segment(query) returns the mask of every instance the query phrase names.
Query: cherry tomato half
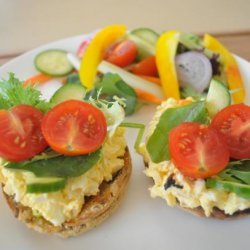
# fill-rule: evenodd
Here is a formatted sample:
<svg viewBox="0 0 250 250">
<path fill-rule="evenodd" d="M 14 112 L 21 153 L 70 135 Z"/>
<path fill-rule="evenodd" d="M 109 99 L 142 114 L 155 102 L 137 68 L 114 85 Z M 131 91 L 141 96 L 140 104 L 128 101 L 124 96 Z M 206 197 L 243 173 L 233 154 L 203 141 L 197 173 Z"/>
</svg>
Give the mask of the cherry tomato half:
<svg viewBox="0 0 250 250">
<path fill-rule="evenodd" d="M 74 100 L 70 100 L 61 103 L 57 105 L 49 111 L 45 115 L 42 122 L 42 131 L 46 140 L 51 147 L 51 148 L 60 153 L 67 155 L 80 155 L 90 153 L 98 149 L 102 144 L 106 136 L 107 132 L 107 127 L 105 118 L 102 112 L 91 104 L 82 101 Z"/>
<path fill-rule="evenodd" d="M 158 76 L 158 71 L 157 69 L 155 56 L 151 56 L 143 60 L 136 64 L 131 68 L 131 72 L 138 75 L 152 76 L 153 77 Z"/>
<path fill-rule="evenodd" d="M 125 67 L 129 65 L 135 60 L 137 53 L 137 49 L 136 45 L 133 41 L 127 40 L 126 40 L 119 42 L 115 43 L 108 47 L 104 53 L 103 59 L 106 60 L 111 63 L 120 67 Z"/>
<path fill-rule="evenodd" d="M 38 154 L 44 150 L 48 146 L 44 138 L 40 126 L 44 114 L 37 109 L 29 105 L 18 105 L 8 110 L 0 110 L 0 136 L 1 140 L 0 147 L 0 156 L 8 160 L 16 162 L 26 160 Z"/>
<path fill-rule="evenodd" d="M 193 178 L 206 178 L 211 176 L 219 172 L 224 169 L 227 165 L 229 161 L 229 154 L 228 149 L 220 134 L 214 129 L 210 126 L 204 125 L 197 123 L 190 122 L 186 122 L 181 124 L 175 128 L 170 132 L 169 141 L 169 145 L 171 158 L 176 167 L 186 176 Z"/>
<path fill-rule="evenodd" d="M 226 107 L 222 110 L 216 114 L 212 121 L 212 125 L 215 129 L 221 133 L 225 140 L 229 149 L 230 156 L 235 159 L 239 159 L 250 158 L 250 107 L 246 105 L 242 104 L 237 104 Z"/>
</svg>

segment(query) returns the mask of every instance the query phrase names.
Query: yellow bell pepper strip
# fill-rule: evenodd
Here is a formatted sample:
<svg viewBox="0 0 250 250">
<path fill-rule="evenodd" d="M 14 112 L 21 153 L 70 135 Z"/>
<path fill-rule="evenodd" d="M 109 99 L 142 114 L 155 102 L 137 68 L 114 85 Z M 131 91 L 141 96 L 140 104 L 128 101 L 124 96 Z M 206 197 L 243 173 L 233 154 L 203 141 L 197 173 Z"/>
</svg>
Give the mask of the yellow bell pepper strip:
<svg viewBox="0 0 250 250">
<path fill-rule="evenodd" d="M 180 99 L 180 94 L 178 80 L 176 71 L 175 66 L 175 59 L 180 33 L 176 31 L 170 31 L 163 34 L 162 34 L 157 42 L 156 47 L 156 62 L 162 85 L 164 93 L 166 97 L 172 97 L 176 99 Z"/>
<path fill-rule="evenodd" d="M 91 89 L 93 87 L 95 78 L 97 73 L 97 68 L 102 59 L 102 56 L 107 47 L 116 41 L 124 36 L 126 32 L 126 26 L 122 25 L 111 25 L 104 28 L 97 33 L 91 41 L 88 46 L 81 60 L 79 74 L 81 82 L 87 89 Z"/>
<path fill-rule="evenodd" d="M 235 59 L 231 53 L 216 39 L 210 35 L 209 34 L 205 34 L 203 40 L 204 47 L 210 50 L 215 53 L 219 54 L 219 60 L 222 66 L 223 72 L 225 73 L 226 79 L 230 89 L 232 92 L 232 97 L 234 101 L 234 103 L 240 103 L 244 102 L 245 96 L 245 91 L 243 83 L 237 63 Z"/>
</svg>

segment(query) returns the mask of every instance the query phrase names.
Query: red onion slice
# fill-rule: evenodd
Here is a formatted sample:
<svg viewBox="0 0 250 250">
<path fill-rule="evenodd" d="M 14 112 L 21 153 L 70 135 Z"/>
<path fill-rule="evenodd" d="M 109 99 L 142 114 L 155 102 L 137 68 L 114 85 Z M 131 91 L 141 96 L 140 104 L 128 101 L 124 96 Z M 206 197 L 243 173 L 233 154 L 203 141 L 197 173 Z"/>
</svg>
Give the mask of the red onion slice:
<svg viewBox="0 0 250 250">
<path fill-rule="evenodd" d="M 212 77 L 212 66 L 208 58 L 200 52 L 192 51 L 188 52 L 186 52 L 176 56 L 175 61 L 176 68 L 178 80 L 180 84 L 181 87 L 190 87 L 199 93 L 202 93 L 208 86 Z"/>
</svg>

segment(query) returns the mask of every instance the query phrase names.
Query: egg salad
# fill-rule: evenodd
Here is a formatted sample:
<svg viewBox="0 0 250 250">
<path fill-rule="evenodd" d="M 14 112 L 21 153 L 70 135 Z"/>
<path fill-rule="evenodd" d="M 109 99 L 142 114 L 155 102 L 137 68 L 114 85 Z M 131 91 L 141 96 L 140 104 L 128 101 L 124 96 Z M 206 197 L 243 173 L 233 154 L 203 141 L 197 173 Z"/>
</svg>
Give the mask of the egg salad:
<svg viewBox="0 0 250 250">
<path fill-rule="evenodd" d="M 173 206 L 178 205 L 184 208 L 193 209 L 200 207 L 204 210 L 205 215 L 209 218 L 214 208 L 218 208 L 226 214 L 231 215 L 237 211 L 241 211 L 250 208 L 250 200 L 240 197 L 236 193 L 227 191 L 222 189 L 210 188 L 206 187 L 206 180 L 202 179 L 193 179 L 186 176 L 181 173 L 171 160 L 165 160 L 155 163 L 151 158 L 147 150 L 146 143 L 140 145 L 140 152 L 143 156 L 147 166 L 144 172 L 145 172 L 146 176 L 153 178 L 154 184 L 150 189 L 150 193 L 153 198 L 160 197 L 166 201 L 168 205 Z M 170 108 L 178 107 L 184 104 L 192 102 L 192 98 L 188 98 L 180 101 L 173 99 L 169 99 L 158 106 L 157 110 L 153 119 L 150 124 L 147 137 L 146 142 L 154 131 L 160 118 L 164 111 Z"/>
<path fill-rule="evenodd" d="M 120 158 L 124 155 L 126 144 L 124 137 L 125 128 L 117 128 L 113 136 L 108 138 L 103 145 L 102 156 L 95 166 L 94 166 L 87 172 L 83 175 L 73 178 L 69 178 L 65 188 L 62 190 L 56 192 L 36 194 L 30 193 L 26 193 L 25 179 L 29 177 L 31 173 L 25 172 L 12 171 L 1 167 L 0 172 L 0 180 L 4 185 L 4 192 L 9 195 L 14 196 L 15 201 L 20 203 L 25 206 L 31 208 L 35 216 L 42 216 L 54 225 L 58 226 L 65 222 L 77 217 L 84 203 L 84 197 L 98 194 L 100 184 L 104 181 L 108 181 L 112 180 L 112 175 L 118 171 L 124 165 L 124 161 Z"/>
</svg>

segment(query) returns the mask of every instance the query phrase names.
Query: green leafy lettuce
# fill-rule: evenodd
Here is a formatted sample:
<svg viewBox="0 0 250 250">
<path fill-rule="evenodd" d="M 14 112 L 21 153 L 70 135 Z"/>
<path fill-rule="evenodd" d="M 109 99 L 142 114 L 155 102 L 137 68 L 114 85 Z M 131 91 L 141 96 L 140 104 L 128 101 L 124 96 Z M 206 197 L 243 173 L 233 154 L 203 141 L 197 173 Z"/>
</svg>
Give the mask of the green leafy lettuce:
<svg viewBox="0 0 250 250">
<path fill-rule="evenodd" d="M 9 73 L 9 78 L 8 80 L 4 80 L 4 79 L 0 81 L 0 109 L 8 109 L 16 105 L 23 104 L 25 104 L 33 106 L 37 108 L 43 112 L 45 112 L 50 108 L 50 104 L 44 100 L 41 99 L 41 92 L 38 90 L 30 86 L 23 87 L 22 85 L 22 81 L 21 81 L 16 78 L 15 77 L 13 73 Z"/>
<path fill-rule="evenodd" d="M 248 159 L 245 160 L 237 161 L 230 162 L 229 166 L 217 175 L 219 177 L 224 180 L 233 182 L 237 182 L 250 185 L 250 160 Z"/>
<path fill-rule="evenodd" d="M 239 196 L 246 199 L 250 199 L 250 159 L 245 159 L 243 160 L 230 162 L 228 166 L 222 171 L 215 176 L 211 177 L 206 180 L 206 186 L 209 188 L 213 188 L 230 192 L 234 192 L 235 193 Z"/>
<path fill-rule="evenodd" d="M 137 96 L 133 88 L 131 87 L 125 82 L 122 79 L 118 74 L 106 73 L 102 78 L 97 84 L 97 89 L 101 89 L 101 99 L 104 95 L 106 98 L 106 100 L 111 101 L 113 100 L 114 96 L 124 99 L 125 105 L 125 111 L 126 115 L 130 115 L 135 112 L 138 103 L 137 98 Z"/>
</svg>

